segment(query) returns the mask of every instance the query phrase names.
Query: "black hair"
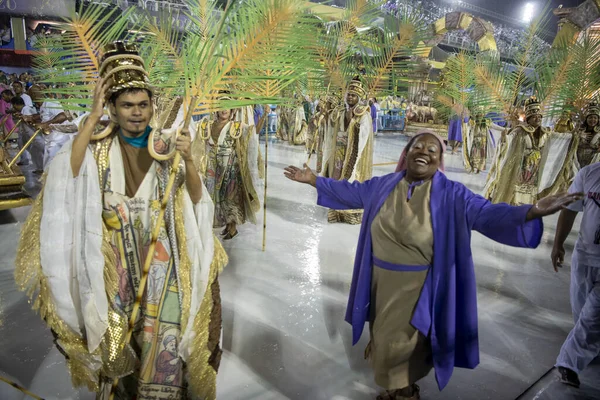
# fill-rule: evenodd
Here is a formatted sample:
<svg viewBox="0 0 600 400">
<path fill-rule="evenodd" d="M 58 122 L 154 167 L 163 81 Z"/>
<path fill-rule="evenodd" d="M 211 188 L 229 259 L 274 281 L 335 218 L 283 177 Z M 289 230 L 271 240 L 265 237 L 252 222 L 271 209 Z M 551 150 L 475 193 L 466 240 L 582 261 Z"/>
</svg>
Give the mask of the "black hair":
<svg viewBox="0 0 600 400">
<path fill-rule="evenodd" d="M 24 100 L 20 97 L 18 96 L 16 96 L 12 98 L 11 103 L 14 106 L 23 105 L 24 107 L 25 103 Z"/>
<path fill-rule="evenodd" d="M 15 81 L 11 84 L 15 85 L 13 84 L 17 84 L 22 87 L 23 87 L 23 84 L 19 81 Z"/>
<path fill-rule="evenodd" d="M 582 124 L 582 129 L 587 132 L 588 128 L 592 128 L 588 125 L 587 121 L 588 117 L 592 115 L 595 115 L 599 117 L 600 119 L 600 116 L 597 114 L 590 114 L 586 116 Z M 600 124 L 599 122 L 594 128 L 597 128 Z"/>
<path fill-rule="evenodd" d="M 0 94 L 1 95 L 10 94 L 12 97 L 14 94 L 11 90 L 7 89 L 3 91 Z"/>
<path fill-rule="evenodd" d="M 137 93 L 142 91 L 146 91 L 148 94 L 150 100 L 152 100 L 153 94 L 149 89 L 141 88 L 126 88 L 118 91 L 114 93 L 110 96 L 109 101 L 111 104 L 115 105 L 118 98 L 120 96 L 127 93 Z"/>
</svg>

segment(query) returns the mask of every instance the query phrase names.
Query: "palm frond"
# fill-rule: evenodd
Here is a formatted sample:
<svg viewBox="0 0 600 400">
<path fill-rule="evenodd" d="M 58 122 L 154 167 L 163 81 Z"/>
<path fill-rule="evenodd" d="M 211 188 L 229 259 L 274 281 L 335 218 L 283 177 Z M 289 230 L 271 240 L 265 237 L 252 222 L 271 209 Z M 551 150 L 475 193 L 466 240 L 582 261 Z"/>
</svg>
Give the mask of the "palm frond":
<svg viewBox="0 0 600 400">
<path fill-rule="evenodd" d="M 595 98 L 600 87 L 600 37 L 590 32 L 585 32 L 580 37 L 578 41 L 573 45 L 569 47 L 570 57 L 569 76 L 566 81 L 563 94 L 564 98 L 569 100 L 567 106 L 571 110 L 581 114 L 584 107 Z"/>
<path fill-rule="evenodd" d="M 436 96 L 436 102 L 440 109 L 441 114 L 448 117 L 455 113 L 469 113 L 476 106 L 482 106 L 481 99 L 482 95 L 477 95 L 475 68 L 475 58 L 465 52 L 460 52 L 449 58 L 442 72 L 442 83 L 438 88 Z M 475 98 L 479 101 L 475 105 Z"/>
<path fill-rule="evenodd" d="M 529 25 L 518 51 L 514 57 L 514 65 L 503 62 L 497 53 L 479 54 L 474 68 L 477 88 L 477 101 L 487 109 L 505 115 L 506 120 L 517 120 L 518 112 L 526 96 L 533 93 L 536 79 L 535 67 L 542 59 L 548 55 L 548 50 L 541 46 L 540 34 L 544 31 L 550 19 L 549 6 L 547 5 L 535 20 Z"/>
<path fill-rule="evenodd" d="M 66 110 L 78 110 L 85 109 L 83 105 L 92 103 L 89 95 L 97 79 L 100 65 L 100 55 L 104 46 L 119 39 L 124 39 L 127 35 L 127 29 L 130 22 L 129 18 L 133 9 L 123 12 L 116 7 L 110 8 L 103 4 L 82 2 L 78 11 L 73 10 L 71 16 L 59 25 L 58 29 L 63 31 L 59 41 L 53 43 L 52 48 L 46 47 L 46 50 L 34 57 L 34 63 L 40 68 L 44 68 L 40 75 L 40 81 L 50 86 L 53 94 L 57 94 L 63 96 L 58 99 Z"/>
<path fill-rule="evenodd" d="M 307 47 L 304 43 L 311 43 L 311 31 L 303 28 L 305 15 L 303 2 L 299 0 L 248 0 L 242 4 L 230 5 L 218 24 L 212 24 L 211 41 L 203 41 L 199 35 L 195 35 L 186 44 L 185 54 L 195 60 L 185 63 L 185 81 L 190 93 L 202 101 L 196 112 L 203 113 L 217 109 L 245 104 L 276 102 L 282 101 L 273 94 L 278 93 L 298 78 L 302 67 L 311 61 L 307 54 Z M 237 87 L 237 97 L 247 97 L 247 99 L 231 101 L 219 101 L 217 95 L 220 90 L 230 90 Z"/>
<path fill-rule="evenodd" d="M 430 31 L 427 24 L 423 19 L 422 14 L 416 10 L 409 13 L 409 8 L 405 7 L 404 12 L 396 16 L 388 14 L 384 15 L 382 27 L 373 30 L 373 34 L 368 36 L 368 40 L 360 41 L 363 46 L 363 53 L 369 54 L 364 59 L 366 67 L 365 79 L 367 83 L 367 89 L 370 95 L 379 97 L 394 94 L 401 83 L 412 78 L 423 79 L 423 75 L 416 78 L 415 74 L 419 74 L 421 69 L 419 58 L 415 57 L 416 54 L 430 37 Z"/>
</svg>

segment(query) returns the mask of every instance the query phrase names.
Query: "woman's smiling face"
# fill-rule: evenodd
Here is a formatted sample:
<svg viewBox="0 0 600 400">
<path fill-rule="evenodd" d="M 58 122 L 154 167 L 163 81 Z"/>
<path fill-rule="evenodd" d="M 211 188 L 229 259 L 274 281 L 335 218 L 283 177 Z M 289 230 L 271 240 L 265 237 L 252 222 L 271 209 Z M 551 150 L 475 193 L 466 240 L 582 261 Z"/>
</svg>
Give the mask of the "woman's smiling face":
<svg viewBox="0 0 600 400">
<path fill-rule="evenodd" d="M 425 133 L 417 137 L 411 145 L 407 153 L 407 176 L 412 179 L 421 180 L 426 180 L 431 178 L 436 172 L 440 166 L 442 154 L 442 147 L 437 137 L 429 133 Z"/>
</svg>

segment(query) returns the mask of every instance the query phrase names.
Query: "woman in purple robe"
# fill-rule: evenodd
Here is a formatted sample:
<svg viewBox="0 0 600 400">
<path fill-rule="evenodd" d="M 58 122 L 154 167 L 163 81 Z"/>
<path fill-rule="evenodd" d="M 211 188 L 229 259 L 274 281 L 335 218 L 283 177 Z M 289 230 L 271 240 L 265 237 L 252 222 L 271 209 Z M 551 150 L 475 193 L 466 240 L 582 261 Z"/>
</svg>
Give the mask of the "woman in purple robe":
<svg viewBox="0 0 600 400">
<path fill-rule="evenodd" d="M 315 176 L 306 165 L 301 169 L 291 166 L 285 172 L 286 178 L 317 187 L 319 205 L 335 209 L 365 209 L 355 263 L 346 319 L 352 325 L 354 345 L 359 341 L 366 320 L 370 322 L 370 341 L 366 353 L 375 374 L 376 383 L 386 389 L 377 399 L 419 399 L 419 389 L 416 383 L 434 368 L 439 390 L 446 386 L 455 367 L 475 368 L 479 361 L 475 275 L 470 245 L 471 231 L 475 230 L 498 242 L 516 247 L 535 248 L 540 242 L 543 230 L 541 217 L 552 214 L 579 198 L 580 194 L 550 196 L 541 200 L 537 204 L 515 207 L 504 204 L 493 204 L 459 183 L 447 179 L 443 172 L 444 143 L 440 137 L 430 132 L 422 132 L 411 139 L 401 156 L 396 173 L 361 182 L 338 181 Z"/>
</svg>

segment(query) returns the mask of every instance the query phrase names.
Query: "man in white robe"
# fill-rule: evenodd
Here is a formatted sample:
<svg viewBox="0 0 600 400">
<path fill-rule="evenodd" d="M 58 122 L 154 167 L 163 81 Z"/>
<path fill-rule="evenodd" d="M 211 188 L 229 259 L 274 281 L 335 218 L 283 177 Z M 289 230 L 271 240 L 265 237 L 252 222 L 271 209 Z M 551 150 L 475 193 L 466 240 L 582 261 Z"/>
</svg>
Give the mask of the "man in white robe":
<svg viewBox="0 0 600 400">
<path fill-rule="evenodd" d="M 191 144 L 187 127 L 176 126 L 165 134 L 148 126 L 153 115 L 152 94 L 143 63 L 134 46 L 118 42 L 107 49 L 100 71 L 102 76 L 95 89 L 93 106 L 75 139 L 62 147 L 49 167 L 43 191 L 34 205 L 23 230 L 16 263 L 15 278 L 20 287 L 35 298 L 35 305 L 56 337 L 56 344 L 66 357 L 74 386 L 85 386 L 98 393 L 98 398 L 107 400 L 112 392 L 116 399 L 216 399 L 216 374 L 220 359 L 220 299 L 217 275 L 228 259 L 212 232 L 213 206 L 191 157 Z M 169 335 L 177 338 L 172 372 L 184 381 L 159 379 L 164 341 Z M 157 144 L 163 136 L 172 138 L 173 151 L 180 151 L 182 160 L 171 191 L 166 193 L 167 183 L 174 172 L 173 158 L 157 156 Z M 106 106 L 113 122 L 101 132 L 97 130 Z M 148 271 L 165 268 L 166 274 L 148 276 Z M 151 288 L 142 285 L 146 278 L 152 279 Z M 126 341 L 126 332 L 132 328 L 132 340 Z M 176 130 L 182 132 L 177 137 L 170 135 Z"/>
</svg>

